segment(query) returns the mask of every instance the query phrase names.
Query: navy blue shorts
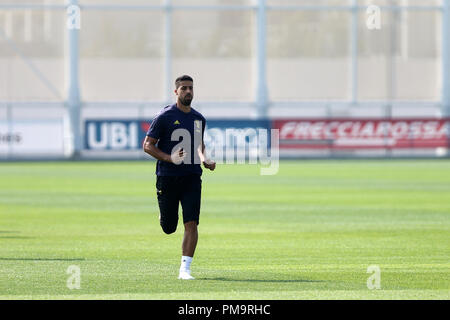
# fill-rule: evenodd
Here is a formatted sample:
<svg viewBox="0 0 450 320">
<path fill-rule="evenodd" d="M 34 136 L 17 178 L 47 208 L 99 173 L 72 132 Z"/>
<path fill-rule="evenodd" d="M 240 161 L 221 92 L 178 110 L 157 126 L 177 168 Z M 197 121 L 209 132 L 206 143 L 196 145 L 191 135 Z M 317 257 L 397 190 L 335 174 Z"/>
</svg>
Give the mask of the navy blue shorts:
<svg viewBox="0 0 450 320">
<path fill-rule="evenodd" d="M 194 221 L 199 224 L 201 197 L 202 180 L 200 175 L 189 175 L 185 176 L 157 176 L 156 185 L 158 202 L 160 211 L 160 224 L 164 232 L 168 234 L 175 232 L 178 224 L 178 217 L 179 203 L 181 203 L 183 216 L 183 223 Z"/>
</svg>

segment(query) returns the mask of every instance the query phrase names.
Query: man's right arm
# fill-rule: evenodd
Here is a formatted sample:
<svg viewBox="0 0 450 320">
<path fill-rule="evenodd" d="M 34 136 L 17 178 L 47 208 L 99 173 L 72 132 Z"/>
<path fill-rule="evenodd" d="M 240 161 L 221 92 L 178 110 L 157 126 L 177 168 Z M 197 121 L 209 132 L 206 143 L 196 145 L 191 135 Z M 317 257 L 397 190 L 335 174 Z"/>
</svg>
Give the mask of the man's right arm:
<svg viewBox="0 0 450 320">
<path fill-rule="evenodd" d="M 143 144 L 143 148 L 146 153 L 152 156 L 158 160 L 168 162 L 172 162 L 171 156 L 168 154 L 159 149 L 156 145 L 158 141 L 157 139 L 147 136 L 146 137 Z"/>
</svg>

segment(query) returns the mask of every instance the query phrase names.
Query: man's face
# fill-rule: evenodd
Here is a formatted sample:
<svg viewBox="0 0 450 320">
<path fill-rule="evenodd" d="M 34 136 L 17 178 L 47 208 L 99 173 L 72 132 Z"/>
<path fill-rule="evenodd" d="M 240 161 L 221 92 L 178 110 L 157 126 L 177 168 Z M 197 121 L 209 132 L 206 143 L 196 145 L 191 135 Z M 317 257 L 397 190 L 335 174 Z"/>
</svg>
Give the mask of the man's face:
<svg viewBox="0 0 450 320">
<path fill-rule="evenodd" d="M 175 91 L 175 92 L 178 97 L 178 99 L 181 103 L 182 104 L 189 107 L 193 99 L 193 82 L 191 81 L 181 81 L 179 86 Z"/>
</svg>

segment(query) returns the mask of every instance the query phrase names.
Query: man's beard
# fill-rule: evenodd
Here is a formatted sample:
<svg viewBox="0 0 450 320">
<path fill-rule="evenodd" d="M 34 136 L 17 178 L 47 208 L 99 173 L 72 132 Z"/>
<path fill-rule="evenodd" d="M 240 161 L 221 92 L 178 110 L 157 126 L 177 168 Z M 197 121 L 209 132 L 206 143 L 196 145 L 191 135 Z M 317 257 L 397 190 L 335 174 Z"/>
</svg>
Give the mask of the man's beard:
<svg viewBox="0 0 450 320">
<path fill-rule="evenodd" d="M 188 97 L 180 98 L 180 102 L 185 106 L 190 106 L 191 103 L 193 99 L 191 95 L 190 97 Z"/>
</svg>

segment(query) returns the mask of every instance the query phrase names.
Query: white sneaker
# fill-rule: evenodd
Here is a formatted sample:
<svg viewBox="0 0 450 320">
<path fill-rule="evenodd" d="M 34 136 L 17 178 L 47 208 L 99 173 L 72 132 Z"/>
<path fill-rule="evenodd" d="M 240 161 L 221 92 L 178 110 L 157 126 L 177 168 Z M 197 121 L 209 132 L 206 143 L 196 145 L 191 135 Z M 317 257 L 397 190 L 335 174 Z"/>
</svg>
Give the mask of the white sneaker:
<svg viewBox="0 0 450 320">
<path fill-rule="evenodd" d="M 190 275 L 190 271 L 186 271 L 182 270 L 184 271 L 180 271 L 178 279 L 189 280 L 194 280 L 195 278 Z"/>
</svg>

